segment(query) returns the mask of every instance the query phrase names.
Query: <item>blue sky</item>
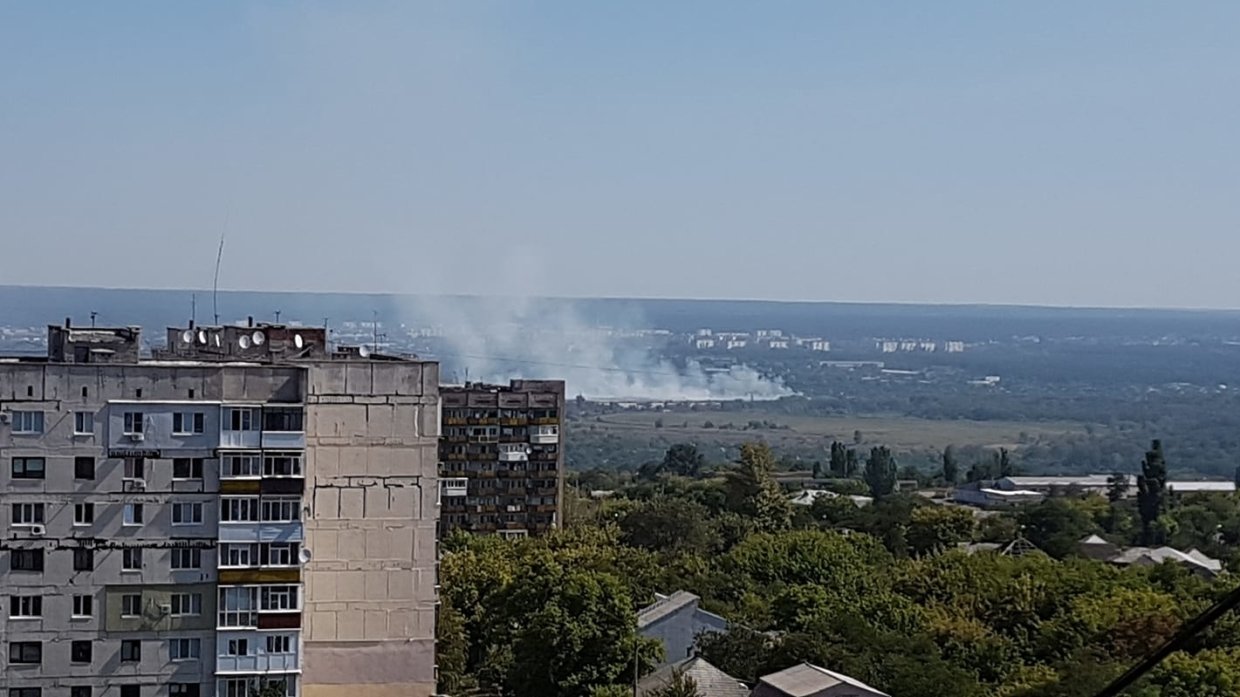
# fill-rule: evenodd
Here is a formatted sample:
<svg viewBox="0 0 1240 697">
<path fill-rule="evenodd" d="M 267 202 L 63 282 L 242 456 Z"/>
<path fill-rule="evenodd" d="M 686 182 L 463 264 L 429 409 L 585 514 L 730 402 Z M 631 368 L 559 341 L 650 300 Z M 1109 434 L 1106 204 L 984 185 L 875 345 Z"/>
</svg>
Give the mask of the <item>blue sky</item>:
<svg viewBox="0 0 1240 697">
<path fill-rule="evenodd" d="M 565 2 L 346 3 L 1 3 L 0 26 L 0 283 L 170 287 L 209 286 L 218 235 L 227 234 L 222 286 L 237 289 L 369 291 L 1151 306 L 1240 307 L 1238 186 L 1240 182 L 1240 3 L 748 2 Z"/>
</svg>

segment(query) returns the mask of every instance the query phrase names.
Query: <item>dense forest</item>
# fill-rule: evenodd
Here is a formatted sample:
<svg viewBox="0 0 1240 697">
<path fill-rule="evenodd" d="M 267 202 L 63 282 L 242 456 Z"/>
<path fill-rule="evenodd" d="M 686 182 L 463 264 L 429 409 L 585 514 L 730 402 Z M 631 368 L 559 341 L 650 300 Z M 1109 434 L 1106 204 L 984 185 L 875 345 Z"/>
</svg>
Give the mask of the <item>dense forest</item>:
<svg viewBox="0 0 1240 697">
<path fill-rule="evenodd" d="M 697 650 L 709 661 L 744 682 L 804 660 L 851 675 L 898 697 L 1088 697 L 1232 589 L 1234 578 L 1203 579 L 1176 565 L 1126 569 L 1076 556 L 1078 540 L 1095 533 L 1123 546 L 1151 539 L 1240 563 L 1240 500 L 1229 494 L 1176 498 L 1157 490 L 1166 465 L 1147 454 L 1144 470 L 1150 482 L 1139 497 L 1066 496 L 1002 515 L 986 515 L 891 491 L 896 462 L 889 451 L 871 450 L 850 485 L 879 495 L 871 506 L 858 507 L 846 498 L 821 498 L 809 507 L 791 505 L 773 476 L 777 457 L 757 443 L 744 446 L 735 464 L 713 468 L 692 446 L 678 446 L 621 485 L 614 498 L 569 500 L 566 528 L 546 537 L 515 541 L 460 535 L 444 540 L 439 647 L 441 690 L 451 695 L 473 690 L 519 696 L 599 697 L 625 694 L 634 672 L 654 666 L 660 646 L 636 635 L 633 612 L 652 601 L 656 592 L 691 591 L 732 623 L 728 634 L 700 636 Z M 1240 697 L 1240 618 L 1233 613 L 1170 657 L 1127 694 L 1142 697 Z M 1003 546 L 1019 537 L 1040 549 L 1017 556 L 965 548 L 961 543 L 994 542 Z"/>
</svg>

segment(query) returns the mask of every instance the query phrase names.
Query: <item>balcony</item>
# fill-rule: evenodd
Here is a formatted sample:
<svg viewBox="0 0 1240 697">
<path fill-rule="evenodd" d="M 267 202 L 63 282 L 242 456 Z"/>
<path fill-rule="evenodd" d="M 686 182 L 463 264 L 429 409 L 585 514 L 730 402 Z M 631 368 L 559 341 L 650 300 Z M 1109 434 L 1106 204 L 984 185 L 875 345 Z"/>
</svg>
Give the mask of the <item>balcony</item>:
<svg viewBox="0 0 1240 697">
<path fill-rule="evenodd" d="M 267 542 L 300 542 L 304 540 L 303 524 L 298 520 L 288 522 L 221 522 L 218 527 L 218 538 L 220 542 L 237 542 L 244 543 Z"/>
<path fill-rule="evenodd" d="M 521 462 L 528 461 L 529 457 L 525 444 L 501 444 L 499 447 L 499 461 L 504 462 Z"/>
<path fill-rule="evenodd" d="M 261 446 L 266 449 L 303 449 L 305 446 L 305 435 L 304 431 L 267 431 L 265 430 L 261 432 Z"/>
<path fill-rule="evenodd" d="M 441 495 L 445 497 L 464 496 L 467 494 L 468 482 L 468 478 L 445 478 L 440 480 Z"/>
<path fill-rule="evenodd" d="M 219 447 L 227 449 L 259 449 L 262 445 L 262 432 L 257 430 L 222 430 L 220 432 Z"/>
<path fill-rule="evenodd" d="M 300 631 L 263 632 L 243 631 L 219 631 L 216 636 L 217 647 L 216 674 L 244 673 L 293 672 L 300 670 Z M 229 649 L 238 650 L 244 644 L 247 653 L 241 655 L 233 655 Z M 276 649 L 277 652 L 267 653 L 268 648 Z M 268 642 L 268 637 L 273 637 L 272 641 Z M 284 651 L 286 643 L 289 651 Z"/>
</svg>

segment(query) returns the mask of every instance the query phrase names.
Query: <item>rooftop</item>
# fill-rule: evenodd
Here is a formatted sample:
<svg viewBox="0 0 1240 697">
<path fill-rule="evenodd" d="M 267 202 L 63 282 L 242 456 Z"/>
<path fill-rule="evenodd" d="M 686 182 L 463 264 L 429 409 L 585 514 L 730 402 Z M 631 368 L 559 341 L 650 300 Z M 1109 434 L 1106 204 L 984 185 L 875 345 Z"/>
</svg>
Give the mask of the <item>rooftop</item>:
<svg viewBox="0 0 1240 697">
<path fill-rule="evenodd" d="M 758 681 L 771 687 L 790 697 L 807 697 L 839 685 L 846 685 L 864 690 L 876 695 L 885 695 L 882 692 L 848 676 L 808 663 L 803 663 L 763 677 Z"/>
<path fill-rule="evenodd" d="M 668 596 L 662 596 L 654 603 L 640 610 L 637 616 L 637 623 L 639 628 L 644 628 L 688 606 L 696 606 L 700 599 L 699 597 L 686 591 L 677 591 Z"/>
<path fill-rule="evenodd" d="M 643 697 L 650 692 L 667 686 L 678 671 L 693 680 L 696 685 L 697 693 L 700 697 L 749 697 L 750 689 L 737 679 L 727 674 L 702 658 L 696 656 L 663 667 L 642 679 L 638 686 L 638 694 Z"/>
</svg>

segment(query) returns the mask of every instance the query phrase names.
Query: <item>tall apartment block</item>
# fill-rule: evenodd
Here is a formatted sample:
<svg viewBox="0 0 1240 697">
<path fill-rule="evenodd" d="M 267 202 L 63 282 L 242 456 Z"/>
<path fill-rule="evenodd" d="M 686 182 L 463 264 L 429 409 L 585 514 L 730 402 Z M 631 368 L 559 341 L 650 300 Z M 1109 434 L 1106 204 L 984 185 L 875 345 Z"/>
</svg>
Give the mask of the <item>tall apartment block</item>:
<svg viewBox="0 0 1240 697">
<path fill-rule="evenodd" d="M 439 448 L 441 485 L 440 525 L 443 532 L 454 530 L 518 537 L 545 532 L 559 526 L 563 494 L 564 453 L 561 438 L 565 399 L 565 382 L 517 380 L 506 386 L 471 383 L 461 386 L 442 386 L 443 425 Z"/>
<path fill-rule="evenodd" d="M 325 331 L 273 325 L 169 329 L 167 348 L 148 358 L 139 354 L 139 329 L 50 326 L 47 356 L 0 359 L 0 582 L 5 616 L 0 625 L 0 672 L 9 697 L 244 697 L 259 688 L 293 697 L 422 697 L 433 694 L 437 503 L 438 367 L 435 363 L 328 350 Z"/>
</svg>

